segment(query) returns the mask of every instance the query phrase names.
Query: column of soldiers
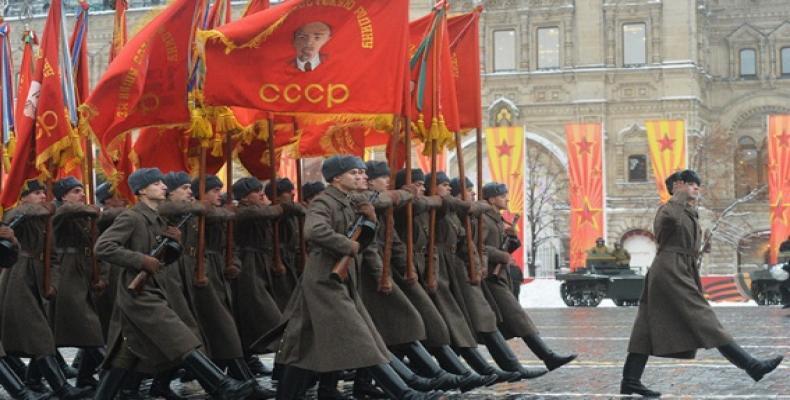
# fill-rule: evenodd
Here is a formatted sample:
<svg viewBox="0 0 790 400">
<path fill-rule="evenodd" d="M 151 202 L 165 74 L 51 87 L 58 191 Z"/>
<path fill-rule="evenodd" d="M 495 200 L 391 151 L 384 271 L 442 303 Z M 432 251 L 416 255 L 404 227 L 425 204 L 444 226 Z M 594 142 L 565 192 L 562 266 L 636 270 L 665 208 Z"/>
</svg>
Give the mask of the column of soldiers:
<svg viewBox="0 0 790 400">
<path fill-rule="evenodd" d="M 129 208 L 104 184 L 96 190 L 100 208 L 86 204 L 83 184 L 72 176 L 53 183 L 54 202 L 48 202 L 45 188 L 36 180 L 27 181 L 18 206 L 6 214 L 0 232 L 0 261 L 7 270 L 0 277 L 0 382 L 15 399 L 63 398 L 138 399 L 141 380 L 153 378 L 149 395 L 169 399 L 183 398 L 171 389 L 173 379 L 196 380 L 213 399 L 298 399 L 316 384 L 319 399 L 349 399 L 338 387 L 339 380 L 353 380 L 353 398 L 440 399 L 447 390 L 467 391 L 504 382 L 537 378 L 574 360 L 577 355 L 560 355 L 551 350 L 513 292 L 509 268 L 520 243 L 500 214 L 508 206 L 508 187 L 496 182 L 482 186 L 482 200 L 476 201 L 472 182 L 449 178 L 443 171 L 428 177 L 419 169 L 391 171 L 385 162 L 364 162 L 355 156 L 335 156 L 324 160 L 321 172 L 326 183 L 312 182 L 302 186 L 303 203 L 294 203 L 295 186 L 286 178 L 264 185 L 255 178 L 241 178 L 232 185 L 223 205 L 223 183 L 213 174 L 195 181 L 185 172 L 162 173 L 156 168 L 139 168 L 127 180 L 137 202 Z M 649 294 L 645 292 L 624 372 L 622 392 L 657 395 L 639 382 L 648 355 L 666 355 L 699 347 L 719 347 L 722 353 L 757 379 L 777 366 L 781 358 L 760 363 L 744 354 L 713 320 L 688 336 L 712 335 L 706 342 L 676 340 L 666 350 L 653 338 L 642 308 L 656 305 L 653 275 L 648 277 Z M 506 341 L 519 337 L 546 368 L 525 368 Z M 74 386 L 67 381 L 68 366 L 58 360 L 60 346 L 80 348 Z M 257 355 L 275 353 L 273 371 L 263 365 Z M 270 373 L 277 389 L 262 386 L 255 377 Z M 663 248 L 666 253 L 687 256 L 676 246 Z M 678 212 L 687 199 L 676 196 Z M 658 213 L 675 216 L 669 206 Z M 700 302 L 696 316 L 707 313 Z M 492 361 L 479 352 L 484 345 Z M 31 358 L 27 367 L 18 357 Z"/>
</svg>

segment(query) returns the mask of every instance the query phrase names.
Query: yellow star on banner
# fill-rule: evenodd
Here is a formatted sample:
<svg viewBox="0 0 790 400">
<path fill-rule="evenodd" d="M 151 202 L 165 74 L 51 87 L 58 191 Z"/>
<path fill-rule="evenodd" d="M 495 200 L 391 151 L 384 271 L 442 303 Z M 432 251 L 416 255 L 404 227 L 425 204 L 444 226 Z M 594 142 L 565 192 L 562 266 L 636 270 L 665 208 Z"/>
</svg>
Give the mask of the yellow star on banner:
<svg viewBox="0 0 790 400">
<path fill-rule="evenodd" d="M 572 211 L 576 212 L 578 217 L 578 223 L 581 225 L 587 222 L 597 231 L 598 229 L 598 225 L 595 216 L 602 211 L 600 208 L 592 208 L 589 201 L 588 197 L 584 195 L 582 208 L 578 209 L 572 209 Z"/>
</svg>

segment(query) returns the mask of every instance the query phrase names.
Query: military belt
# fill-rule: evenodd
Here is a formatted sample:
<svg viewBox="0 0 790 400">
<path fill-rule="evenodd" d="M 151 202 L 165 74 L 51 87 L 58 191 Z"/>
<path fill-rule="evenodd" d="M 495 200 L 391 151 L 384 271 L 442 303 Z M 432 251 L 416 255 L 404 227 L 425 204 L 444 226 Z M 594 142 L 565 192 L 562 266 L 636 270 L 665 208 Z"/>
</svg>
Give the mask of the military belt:
<svg viewBox="0 0 790 400">
<path fill-rule="evenodd" d="M 694 257 L 698 257 L 699 253 L 696 251 L 682 247 L 678 246 L 667 246 L 659 248 L 659 252 L 668 252 L 680 254 Z"/>
<path fill-rule="evenodd" d="M 28 258 L 40 261 L 43 261 L 44 256 L 42 251 L 36 254 L 35 254 L 25 250 L 20 250 L 18 254 L 19 256 Z"/>
<path fill-rule="evenodd" d="M 60 255 L 64 254 L 73 255 L 81 254 L 87 257 L 92 256 L 92 249 L 89 247 L 59 247 L 54 249 L 55 253 Z"/>
<path fill-rule="evenodd" d="M 245 246 L 238 249 L 240 250 L 238 251 L 243 252 L 264 253 L 268 254 L 272 253 L 272 248 L 258 247 Z"/>
</svg>

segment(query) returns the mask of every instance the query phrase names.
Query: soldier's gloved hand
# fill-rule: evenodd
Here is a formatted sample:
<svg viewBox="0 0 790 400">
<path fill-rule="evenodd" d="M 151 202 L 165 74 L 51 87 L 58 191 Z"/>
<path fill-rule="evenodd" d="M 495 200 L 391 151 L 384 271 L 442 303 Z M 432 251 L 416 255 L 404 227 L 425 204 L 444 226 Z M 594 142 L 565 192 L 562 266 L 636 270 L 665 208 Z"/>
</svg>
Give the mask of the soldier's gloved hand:
<svg viewBox="0 0 790 400">
<path fill-rule="evenodd" d="M 49 300 L 53 299 L 56 297 L 57 293 L 57 289 L 53 286 L 49 286 L 49 287 L 45 292 L 44 297 Z"/>
<path fill-rule="evenodd" d="M 517 231 L 516 233 L 515 229 L 511 226 L 505 228 L 505 233 L 510 236 L 517 236 Z"/>
<path fill-rule="evenodd" d="M 241 271 L 237 266 L 233 265 L 225 268 L 223 272 L 226 279 L 233 280 L 234 280 L 240 275 Z"/>
<path fill-rule="evenodd" d="M 163 235 L 167 237 L 180 243 L 182 235 L 180 229 L 177 228 L 173 226 L 168 226 L 163 233 Z"/>
<path fill-rule="evenodd" d="M 0 226 L 0 238 L 3 238 L 9 240 L 13 242 L 17 242 L 16 241 L 15 235 L 13 230 L 7 226 Z"/>
<path fill-rule="evenodd" d="M 371 203 L 364 202 L 357 205 L 357 213 L 363 215 L 367 219 L 373 222 L 377 222 L 377 218 L 376 216 L 375 209 Z"/>
<path fill-rule="evenodd" d="M 296 213 L 299 209 L 294 203 L 289 201 L 290 202 L 283 202 L 278 204 L 279 207 L 281 207 L 283 213 L 286 214 L 291 214 Z"/>
<path fill-rule="evenodd" d="M 97 294 L 102 294 L 105 290 L 107 288 L 108 284 L 105 280 L 101 279 L 97 283 L 92 285 L 92 287 L 93 291 Z"/>
<path fill-rule="evenodd" d="M 157 273 L 161 267 L 161 262 L 156 258 L 148 255 L 144 255 L 142 263 L 141 268 L 147 272 L 152 275 Z"/>
<path fill-rule="evenodd" d="M 284 214 L 285 210 L 285 209 L 282 204 L 277 204 L 275 205 L 270 205 L 276 212 L 277 215 L 281 215 Z"/>
<path fill-rule="evenodd" d="M 411 183 L 412 184 L 405 184 L 399 188 L 402 190 L 404 190 L 408 192 L 413 196 L 417 196 L 418 192 L 418 188 L 415 184 Z"/>
</svg>

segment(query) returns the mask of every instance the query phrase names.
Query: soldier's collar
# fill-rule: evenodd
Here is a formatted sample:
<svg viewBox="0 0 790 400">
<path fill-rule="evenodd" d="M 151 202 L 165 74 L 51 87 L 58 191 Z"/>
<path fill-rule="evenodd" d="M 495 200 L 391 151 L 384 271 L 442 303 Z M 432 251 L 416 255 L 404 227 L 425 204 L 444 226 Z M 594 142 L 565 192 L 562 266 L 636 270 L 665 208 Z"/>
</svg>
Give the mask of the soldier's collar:
<svg viewBox="0 0 790 400">
<path fill-rule="evenodd" d="M 158 211 L 154 210 L 141 201 L 138 201 L 133 208 L 135 209 L 147 219 L 149 223 L 154 224 L 159 217 Z"/>
<path fill-rule="evenodd" d="M 342 191 L 331 185 L 329 185 L 325 190 L 326 193 L 338 201 L 342 202 L 346 204 L 350 204 L 351 193 L 346 193 Z"/>
</svg>

